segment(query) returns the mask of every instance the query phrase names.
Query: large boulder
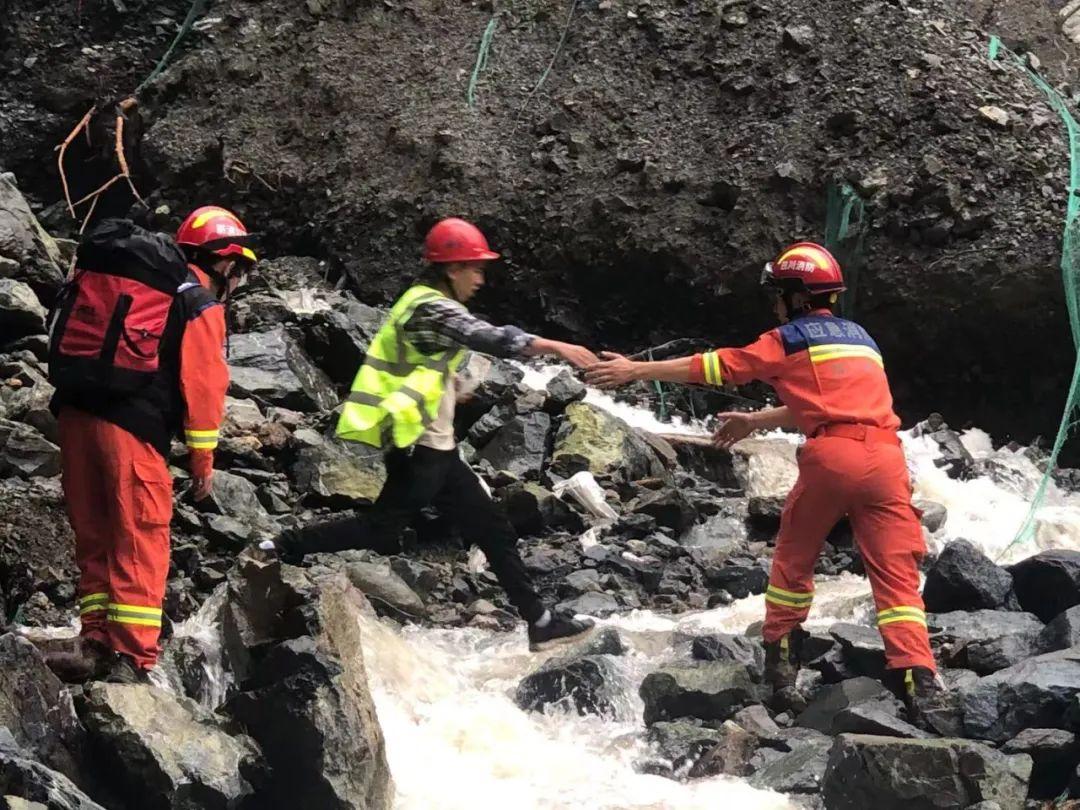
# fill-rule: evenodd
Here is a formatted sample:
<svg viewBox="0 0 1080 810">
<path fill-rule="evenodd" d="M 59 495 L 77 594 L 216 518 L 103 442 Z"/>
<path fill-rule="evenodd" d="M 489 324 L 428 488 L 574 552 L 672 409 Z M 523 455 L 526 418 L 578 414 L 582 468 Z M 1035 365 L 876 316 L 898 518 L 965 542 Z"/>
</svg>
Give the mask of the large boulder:
<svg viewBox="0 0 1080 810">
<path fill-rule="evenodd" d="M 14 183 L 13 175 L 0 173 L 0 276 L 11 277 L 29 284 L 42 301 L 50 304 L 63 279 L 64 274 L 61 268 L 61 253 L 56 243 L 40 225 L 27 202 Z"/>
<path fill-rule="evenodd" d="M 566 407 L 572 403 L 585 399 L 587 392 L 585 385 L 568 369 L 563 369 L 546 384 L 546 392 L 548 396 L 548 408 L 553 412 L 558 413 L 564 411 Z"/>
<path fill-rule="evenodd" d="M 1036 615 L 1044 622 L 1048 622 L 1071 607 L 1080 603 L 1080 551 L 1061 549 L 1041 552 L 1012 566 L 1010 570 L 1019 603 L 1022 609 Z"/>
<path fill-rule="evenodd" d="M 751 756 L 757 745 L 757 737 L 731 721 L 726 721 L 715 729 L 685 720 L 670 722 L 658 722 L 649 727 L 648 740 L 660 755 L 670 764 L 671 776 L 695 778 L 719 775 L 744 776 Z"/>
<path fill-rule="evenodd" d="M 19 801 L 23 802 L 22 807 L 34 810 L 107 810 L 81 791 L 68 777 L 47 767 L 35 759 L 32 754 L 19 746 L 8 730 L 0 726 L 0 801 L 13 808 L 19 808 Z"/>
<path fill-rule="evenodd" d="M 236 397 L 250 397 L 265 405 L 277 405 L 300 411 L 329 410 L 338 405 L 339 399 L 330 380 L 313 362 L 282 325 L 269 331 L 234 335 L 230 337 L 229 358 L 231 379 L 230 394 Z"/>
<path fill-rule="evenodd" d="M 588 403 L 575 401 L 566 408 L 564 420 L 557 431 L 551 465 L 560 475 L 569 476 L 581 471 L 589 471 L 595 475 L 618 473 L 628 481 L 665 473 L 663 466 L 653 450 L 622 420 Z"/>
<path fill-rule="evenodd" d="M 748 667 L 751 673 L 761 677 L 764 669 L 764 649 L 760 642 L 743 635 L 718 633 L 695 637 L 691 645 L 691 652 L 694 659 L 702 661 L 728 661 L 738 663 Z"/>
<path fill-rule="evenodd" d="M 697 512 L 682 491 L 673 487 L 665 487 L 657 491 L 642 495 L 630 509 L 634 513 L 649 515 L 655 519 L 658 525 L 667 527 L 680 534 L 694 525 L 698 517 Z"/>
<path fill-rule="evenodd" d="M 263 775 L 258 747 L 247 737 L 229 735 L 218 724 L 218 720 L 188 698 L 175 697 L 153 686 L 98 683 L 88 688 L 77 705 L 106 784 L 131 807 L 139 806 L 161 810 L 185 810 L 196 807 L 212 810 L 230 810 L 252 796 Z"/>
<path fill-rule="evenodd" d="M 979 610 L 970 612 L 957 611 L 927 615 L 927 623 L 932 639 L 939 648 L 939 655 L 950 667 L 967 668 L 985 674 L 1009 667 L 1040 651 L 1039 644 L 1044 624 L 1030 613 L 994 610 Z"/>
<path fill-rule="evenodd" d="M 795 443 L 783 439 L 747 439 L 736 444 L 732 449 L 732 461 L 734 474 L 749 500 L 749 509 L 752 516 L 765 519 L 771 523 L 778 522 L 785 501 L 798 476 Z"/>
<path fill-rule="evenodd" d="M 1026 754 L 1033 759 L 1033 767 L 1029 797 L 1039 799 L 1052 799 L 1061 795 L 1067 788 L 1080 760 L 1080 747 L 1075 734 L 1060 729 L 1026 729 L 1000 748 L 1004 754 Z"/>
<path fill-rule="evenodd" d="M 369 447 L 353 442 L 343 442 L 306 431 L 310 436 L 310 444 L 299 451 L 290 471 L 297 490 L 313 503 L 324 504 L 340 509 L 362 504 L 370 504 L 376 500 L 385 482 L 387 474 L 381 453 Z"/>
<path fill-rule="evenodd" d="M 1080 605 L 1070 608 L 1050 621 L 1041 632 L 1037 643 L 1040 652 L 1050 652 L 1080 645 Z"/>
<path fill-rule="evenodd" d="M 393 786 L 386 758 L 385 745 L 368 685 L 360 634 L 361 615 L 369 609 L 362 594 L 340 573 L 316 578 L 295 567 L 243 558 L 230 577 L 229 598 L 223 613 L 223 636 L 226 664 L 237 679 L 239 692 L 226 707 L 260 746 L 273 772 L 266 795 L 268 808 L 317 807 L 332 810 L 389 810 L 393 800 Z"/>
<path fill-rule="evenodd" d="M 365 357 L 369 343 L 387 317 L 386 311 L 363 304 L 351 298 L 335 297 L 330 300 L 330 308 L 316 312 L 303 325 L 306 339 L 305 347 L 312 358 L 337 386 L 346 388 L 350 386 Z M 290 297 L 286 293 L 286 304 L 292 304 Z"/>
<path fill-rule="evenodd" d="M 859 704 L 871 703 L 888 705 L 894 700 L 891 694 L 879 681 L 866 677 L 858 677 L 825 688 L 813 702 L 799 715 L 797 723 L 800 727 L 812 729 L 828 735 L 840 733 L 836 727 L 838 715 Z"/>
<path fill-rule="evenodd" d="M 820 791 L 826 769 L 831 743 L 830 738 L 824 735 L 812 734 L 792 742 L 789 746 L 791 750 L 778 756 L 773 757 L 762 766 L 757 768 L 749 781 L 754 787 L 792 794 L 816 794 Z"/>
<path fill-rule="evenodd" d="M 40 476 L 51 477 L 60 473 L 60 448 L 49 441 L 36 430 L 28 425 L 0 419 L 0 476 L 18 476 L 24 478 Z"/>
<path fill-rule="evenodd" d="M 518 478 L 538 478 L 544 462 L 551 425 L 551 418 L 547 413 L 536 411 L 513 417 L 495 433 L 478 454 L 478 458 L 486 460 L 497 470 L 505 471 Z"/>
<path fill-rule="evenodd" d="M 957 739 L 911 740 L 865 735 L 844 734 L 836 738 L 829 755 L 823 786 L 824 805 L 830 810 L 939 810 L 943 808 L 966 808 L 983 801 L 992 801 L 1002 808 L 1023 808 L 1025 804 L 1032 765 L 1031 758 L 1025 755 L 1008 756 L 975 742 Z"/>
<path fill-rule="evenodd" d="M 852 674 L 868 676 L 872 678 L 881 678 L 885 668 L 885 656 L 884 643 L 880 631 L 874 627 L 845 623 L 838 623 L 830 626 L 829 633 L 839 643 L 842 658 Z"/>
<path fill-rule="evenodd" d="M 388 606 L 394 611 L 407 617 L 417 619 L 424 617 L 427 612 L 424 602 L 392 568 L 388 562 L 350 562 L 344 569 L 349 581 L 371 601 Z"/>
<path fill-rule="evenodd" d="M 1037 656 L 983 678 L 963 692 L 964 727 L 968 736 L 1000 742 L 1010 739 L 1026 728 L 1050 728 L 1069 729 L 1071 720 L 1067 711 L 1080 696 L 1080 646 Z"/>
<path fill-rule="evenodd" d="M 581 655 L 550 660 L 520 682 L 515 694 L 515 703 L 525 711 L 543 711 L 549 706 L 572 711 L 582 715 L 593 714 L 610 717 L 614 716 L 616 709 L 616 700 L 621 692 L 621 686 L 612 655 Z"/>
<path fill-rule="evenodd" d="M 508 518 L 521 535 L 543 534 L 548 530 L 562 529 L 576 533 L 584 529 L 584 522 L 580 514 L 572 509 L 551 491 L 534 482 L 517 482 L 505 487 L 499 494 Z"/>
<path fill-rule="evenodd" d="M 13 634 L 0 635 L 0 726 L 9 729 L 16 743 L 29 751 L 44 763 L 74 779 L 79 779 L 79 765 L 84 739 L 70 694 L 46 665 L 42 655 L 31 642 Z"/>
<path fill-rule="evenodd" d="M 963 610 L 995 609 L 1005 606 L 1013 591 L 1013 580 L 1008 571 L 996 565 L 968 540 L 958 539 L 948 544 L 927 573 L 923 594 L 927 611 L 939 613 Z"/>
<path fill-rule="evenodd" d="M 727 720 L 743 707 L 764 701 L 767 691 L 763 685 L 754 681 L 747 666 L 733 662 L 703 662 L 692 664 L 674 664 L 666 666 L 646 676 L 641 685 L 639 692 L 644 702 L 644 720 L 647 725 L 657 721 L 683 717 L 690 717 L 705 720 Z"/>
</svg>

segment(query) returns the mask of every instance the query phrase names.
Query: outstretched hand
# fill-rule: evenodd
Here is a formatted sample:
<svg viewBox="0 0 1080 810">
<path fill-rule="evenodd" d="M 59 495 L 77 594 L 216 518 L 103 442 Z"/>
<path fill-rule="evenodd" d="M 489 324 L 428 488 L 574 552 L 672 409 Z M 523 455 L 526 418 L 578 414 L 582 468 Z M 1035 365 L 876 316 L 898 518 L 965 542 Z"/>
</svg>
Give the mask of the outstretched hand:
<svg viewBox="0 0 1080 810">
<path fill-rule="evenodd" d="M 624 356 L 611 352 L 601 352 L 600 356 L 604 359 L 587 368 L 586 383 L 602 388 L 614 388 L 635 380 L 635 363 Z"/>
<path fill-rule="evenodd" d="M 589 368 L 598 362 L 597 356 L 590 350 L 584 346 L 567 343 L 558 343 L 556 346 L 556 354 L 564 360 L 581 369 Z"/>
<path fill-rule="evenodd" d="M 724 412 L 717 415 L 722 422 L 713 435 L 713 445 L 725 449 L 729 448 L 739 441 L 747 437 L 757 429 L 755 414 L 743 412 Z"/>
</svg>

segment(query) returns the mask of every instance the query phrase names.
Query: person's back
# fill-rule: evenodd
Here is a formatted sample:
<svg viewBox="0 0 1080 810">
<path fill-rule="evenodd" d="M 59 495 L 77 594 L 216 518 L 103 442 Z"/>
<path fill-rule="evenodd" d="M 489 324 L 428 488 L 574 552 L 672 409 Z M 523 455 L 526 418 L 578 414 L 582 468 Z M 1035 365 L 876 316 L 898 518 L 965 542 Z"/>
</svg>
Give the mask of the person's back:
<svg viewBox="0 0 1080 810">
<path fill-rule="evenodd" d="M 816 309 L 764 334 L 755 342 L 743 348 L 721 349 L 701 355 L 702 380 L 711 384 L 743 384 L 756 379 L 772 385 L 782 403 L 792 409 L 798 427 L 806 436 L 813 436 L 822 426 L 830 424 L 861 424 L 886 430 L 896 431 L 901 423 L 893 410 L 893 401 L 880 349 L 864 328 L 855 322 L 836 317 L 826 309 Z"/>
</svg>

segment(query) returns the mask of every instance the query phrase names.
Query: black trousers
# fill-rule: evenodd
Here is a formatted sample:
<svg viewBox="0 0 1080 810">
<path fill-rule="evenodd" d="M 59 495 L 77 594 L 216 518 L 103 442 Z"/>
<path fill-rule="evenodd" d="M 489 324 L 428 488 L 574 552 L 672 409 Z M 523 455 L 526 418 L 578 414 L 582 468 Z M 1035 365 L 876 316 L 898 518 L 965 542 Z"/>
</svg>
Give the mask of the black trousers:
<svg viewBox="0 0 1080 810">
<path fill-rule="evenodd" d="M 386 455 L 387 481 L 373 507 L 365 513 L 349 518 L 310 526 L 287 532 L 289 547 L 303 553 L 330 552 L 352 549 L 368 549 L 387 555 L 401 553 L 401 535 L 422 508 L 431 505 L 456 524 L 466 542 L 474 543 L 483 551 L 494 574 L 523 618 L 531 622 L 541 617 L 545 608 L 537 594 L 517 550 L 517 533 L 498 506 L 488 497 L 476 476 L 455 450 L 442 451 L 420 446 L 407 450 L 393 450 Z"/>
</svg>

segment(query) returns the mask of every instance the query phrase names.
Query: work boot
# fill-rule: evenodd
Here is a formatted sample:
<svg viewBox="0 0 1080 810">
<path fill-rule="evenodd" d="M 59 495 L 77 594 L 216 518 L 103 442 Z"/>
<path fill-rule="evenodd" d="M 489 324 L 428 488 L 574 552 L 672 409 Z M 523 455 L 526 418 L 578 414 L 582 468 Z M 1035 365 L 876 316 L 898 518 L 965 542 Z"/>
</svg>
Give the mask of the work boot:
<svg viewBox="0 0 1080 810">
<path fill-rule="evenodd" d="M 82 683 L 92 680 L 100 680 L 108 674 L 115 658 L 114 654 L 109 647 L 95 640 L 80 638 L 77 642 L 77 648 L 72 651 L 60 651 L 47 653 L 44 658 L 46 664 L 60 680 L 69 683 Z"/>
<path fill-rule="evenodd" d="M 795 687 L 801 660 L 802 641 L 809 635 L 801 627 L 797 627 L 776 641 L 765 643 L 765 663 L 764 680 L 776 692 Z"/>
<path fill-rule="evenodd" d="M 284 563 L 290 565 L 300 565 L 303 561 L 305 555 L 303 551 L 299 549 L 296 536 L 292 531 L 286 530 L 281 533 L 273 542 L 275 552 L 278 558 Z"/>
<path fill-rule="evenodd" d="M 908 721 L 919 728 L 927 729 L 929 725 L 927 713 L 940 706 L 945 693 L 944 683 L 937 674 L 927 667 L 911 667 L 911 668 L 887 670 L 884 675 L 883 682 L 904 704 L 907 711 Z"/>
<path fill-rule="evenodd" d="M 138 667 L 133 658 L 124 654 L 118 654 L 106 679 L 106 683 L 121 684 L 149 684 L 149 670 Z"/>
<path fill-rule="evenodd" d="M 552 613 L 547 624 L 542 626 L 530 622 L 528 628 L 529 649 L 533 652 L 541 651 L 583 639 L 592 633 L 595 628 L 595 623 L 590 619 L 579 620 L 567 615 L 561 615 Z"/>
</svg>

